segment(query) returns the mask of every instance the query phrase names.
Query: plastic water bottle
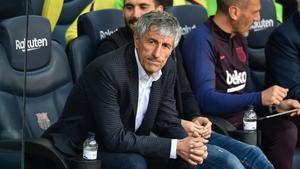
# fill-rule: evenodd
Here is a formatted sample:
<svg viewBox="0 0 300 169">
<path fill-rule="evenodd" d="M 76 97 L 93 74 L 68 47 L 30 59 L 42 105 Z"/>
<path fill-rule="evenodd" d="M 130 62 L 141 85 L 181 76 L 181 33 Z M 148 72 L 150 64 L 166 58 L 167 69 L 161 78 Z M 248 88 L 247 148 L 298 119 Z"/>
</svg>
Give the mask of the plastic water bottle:
<svg viewBox="0 0 300 169">
<path fill-rule="evenodd" d="M 95 139 L 95 133 L 89 132 L 88 134 L 88 138 L 84 141 L 83 146 L 83 158 L 87 160 L 95 160 L 97 159 L 97 155 L 98 145 Z"/>
<path fill-rule="evenodd" d="M 244 113 L 243 120 L 243 126 L 244 130 L 251 131 L 255 131 L 257 128 L 257 116 L 255 110 L 254 112 L 254 108 L 252 105 L 248 107 L 250 108 Z"/>
</svg>

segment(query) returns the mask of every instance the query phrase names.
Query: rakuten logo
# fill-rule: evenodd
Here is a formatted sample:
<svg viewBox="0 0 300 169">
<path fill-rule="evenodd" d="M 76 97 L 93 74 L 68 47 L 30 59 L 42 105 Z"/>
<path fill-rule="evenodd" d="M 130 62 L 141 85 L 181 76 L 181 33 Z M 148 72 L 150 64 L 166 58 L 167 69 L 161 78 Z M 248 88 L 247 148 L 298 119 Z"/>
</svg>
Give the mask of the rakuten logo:
<svg viewBox="0 0 300 169">
<path fill-rule="evenodd" d="M 182 35 L 184 35 L 188 34 L 191 30 L 196 28 L 196 25 L 189 26 L 185 25 L 186 26 L 182 27 Z"/>
<path fill-rule="evenodd" d="M 40 39 L 34 38 L 30 40 L 27 40 L 27 44 L 24 42 L 26 42 L 24 37 L 24 39 L 22 40 L 15 40 L 16 48 L 16 50 L 22 50 L 22 52 L 25 52 L 25 46 L 26 44 L 27 46 L 27 51 L 37 50 L 38 49 L 42 47 L 48 46 L 48 42 L 46 38 L 42 38 Z"/>
<path fill-rule="evenodd" d="M 111 30 L 107 29 L 106 31 L 102 31 L 102 30 L 99 31 L 100 39 L 100 40 L 104 39 L 108 36 L 109 36 L 115 32 L 116 30 L 117 32 L 117 29 L 113 30 Z"/>
<path fill-rule="evenodd" d="M 262 19 L 262 20 L 254 22 L 252 26 L 251 27 L 255 33 L 256 32 L 261 31 L 271 27 L 274 27 L 274 21 L 271 19 Z"/>
<path fill-rule="evenodd" d="M 226 70 L 226 81 L 227 85 L 239 85 L 228 89 L 227 90 L 228 94 L 229 93 L 241 90 L 241 89 L 245 88 L 246 81 L 247 79 L 247 75 L 245 71 L 241 72 L 239 72 L 236 70 L 231 74 L 230 72 Z"/>
</svg>

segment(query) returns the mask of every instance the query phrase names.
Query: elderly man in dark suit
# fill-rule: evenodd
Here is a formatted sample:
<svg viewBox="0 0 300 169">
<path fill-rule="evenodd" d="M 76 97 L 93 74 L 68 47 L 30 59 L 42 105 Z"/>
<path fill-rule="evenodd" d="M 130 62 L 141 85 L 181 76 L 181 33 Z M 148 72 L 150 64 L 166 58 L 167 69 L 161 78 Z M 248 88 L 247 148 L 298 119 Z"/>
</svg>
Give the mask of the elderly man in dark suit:
<svg viewBox="0 0 300 169">
<path fill-rule="evenodd" d="M 190 168 L 194 165 L 202 163 L 207 156 L 206 140 L 196 134 L 188 136 L 180 125 L 180 121 L 176 115 L 174 93 L 174 87 L 176 76 L 175 66 L 172 59 L 168 59 L 172 51 L 178 43 L 181 35 L 179 23 L 174 17 L 165 12 L 150 12 L 139 19 L 134 37 L 134 44 L 129 44 L 96 60 L 88 66 L 74 87 L 68 99 L 62 115 L 58 122 L 48 129 L 43 136 L 52 139 L 56 147 L 67 154 L 80 154 L 83 142 L 89 130 L 96 133 L 96 138 L 100 146 L 100 157 L 102 161 L 102 169 L 117 169 L 128 168 L 135 169 L 158 168 L 158 163 L 167 163 L 165 168 Z M 151 130 L 156 133 L 158 137 L 150 136 Z"/>
</svg>

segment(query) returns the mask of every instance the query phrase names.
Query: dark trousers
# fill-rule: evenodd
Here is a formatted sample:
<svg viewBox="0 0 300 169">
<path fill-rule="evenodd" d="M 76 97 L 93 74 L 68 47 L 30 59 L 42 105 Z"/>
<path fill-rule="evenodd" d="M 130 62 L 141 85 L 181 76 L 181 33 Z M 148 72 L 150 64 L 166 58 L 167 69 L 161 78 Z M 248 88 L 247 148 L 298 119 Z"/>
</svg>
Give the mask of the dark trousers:
<svg viewBox="0 0 300 169">
<path fill-rule="evenodd" d="M 102 162 L 102 166 L 101 169 L 193 169 L 193 167 L 186 162 L 180 159 L 172 160 L 171 160 L 167 158 L 157 158 L 153 159 L 145 158 L 142 156 L 138 154 L 134 153 L 116 153 L 100 152 L 100 157 Z"/>
<path fill-rule="evenodd" d="M 276 169 L 292 169 L 292 161 L 296 146 L 300 147 L 300 136 L 299 132 L 300 122 L 300 117 L 282 117 L 280 118 L 275 118 L 264 120 L 258 123 L 258 127 L 261 131 L 262 135 L 261 142 L 261 148 Z"/>
</svg>

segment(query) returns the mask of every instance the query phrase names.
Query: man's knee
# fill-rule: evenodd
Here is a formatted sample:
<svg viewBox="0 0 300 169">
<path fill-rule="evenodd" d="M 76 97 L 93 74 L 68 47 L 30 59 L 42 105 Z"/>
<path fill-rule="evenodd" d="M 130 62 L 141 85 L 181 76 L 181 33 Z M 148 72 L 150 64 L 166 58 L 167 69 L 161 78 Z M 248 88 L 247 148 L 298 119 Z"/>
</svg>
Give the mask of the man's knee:
<svg viewBox="0 0 300 169">
<path fill-rule="evenodd" d="M 231 153 L 227 153 L 226 155 L 222 157 L 224 159 L 222 160 L 223 162 L 224 167 L 229 168 L 236 168 L 243 169 L 244 167 L 240 160 L 233 154 Z"/>
<path fill-rule="evenodd" d="M 249 152 L 247 153 L 252 155 L 250 156 L 265 156 L 261 149 L 254 145 L 247 145 L 246 150 L 245 148 L 245 152 Z"/>
<path fill-rule="evenodd" d="M 209 145 L 208 148 L 208 157 L 204 162 L 202 166 L 204 168 L 237 168 L 242 169 L 244 168 L 241 162 L 235 155 L 224 149 L 220 147 L 213 145 Z"/>
<path fill-rule="evenodd" d="M 295 140 L 297 139 L 297 135 L 298 131 L 297 127 L 294 123 L 290 121 L 286 121 L 286 122 L 282 124 L 281 130 L 282 130 L 281 132 L 283 136 L 283 138 L 286 138 Z"/>
<path fill-rule="evenodd" d="M 101 155 L 102 164 L 102 168 L 105 169 L 117 169 L 121 168 L 126 169 L 147 169 L 147 164 L 143 156 L 133 153 L 111 153 L 103 152 Z"/>
<path fill-rule="evenodd" d="M 126 159 L 127 161 L 127 163 L 128 169 L 147 169 L 147 165 L 146 161 L 144 157 L 138 154 L 131 154 L 129 155 L 128 155 Z"/>
<path fill-rule="evenodd" d="M 247 145 L 247 148 L 244 150 L 247 154 L 242 161 L 246 161 L 252 158 L 254 159 L 259 159 L 260 161 L 260 163 L 264 163 L 269 166 L 270 164 L 271 166 L 271 164 L 265 155 L 260 148 L 254 145 Z M 249 158 L 250 156 L 251 158 Z"/>
<path fill-rule="evenodd" d="M 296 145 L 297 141 L 297 137 L 298 131 L 297 127 L 293 122 L 288 120 L 284 120 L 280 119 L 280 126 L 278 126 L 274 132 L 274 138 L 270 141 L 272 141 L 272 143 L 283 146 L 288 149 L 294 149 Z"/>
<path fill-rule="evenodd" d="M 290 148 L 290 147 L 294 148 L 296 144 L 297 140 L 297 127 L 292 121 L 284 119 L 271 119 L 261 123 L 260 126 L 262 130 L 262 145 L 263 149 L 267 148 L 271 145 L 277 147 L 285 147 Z"/>
</svg>

